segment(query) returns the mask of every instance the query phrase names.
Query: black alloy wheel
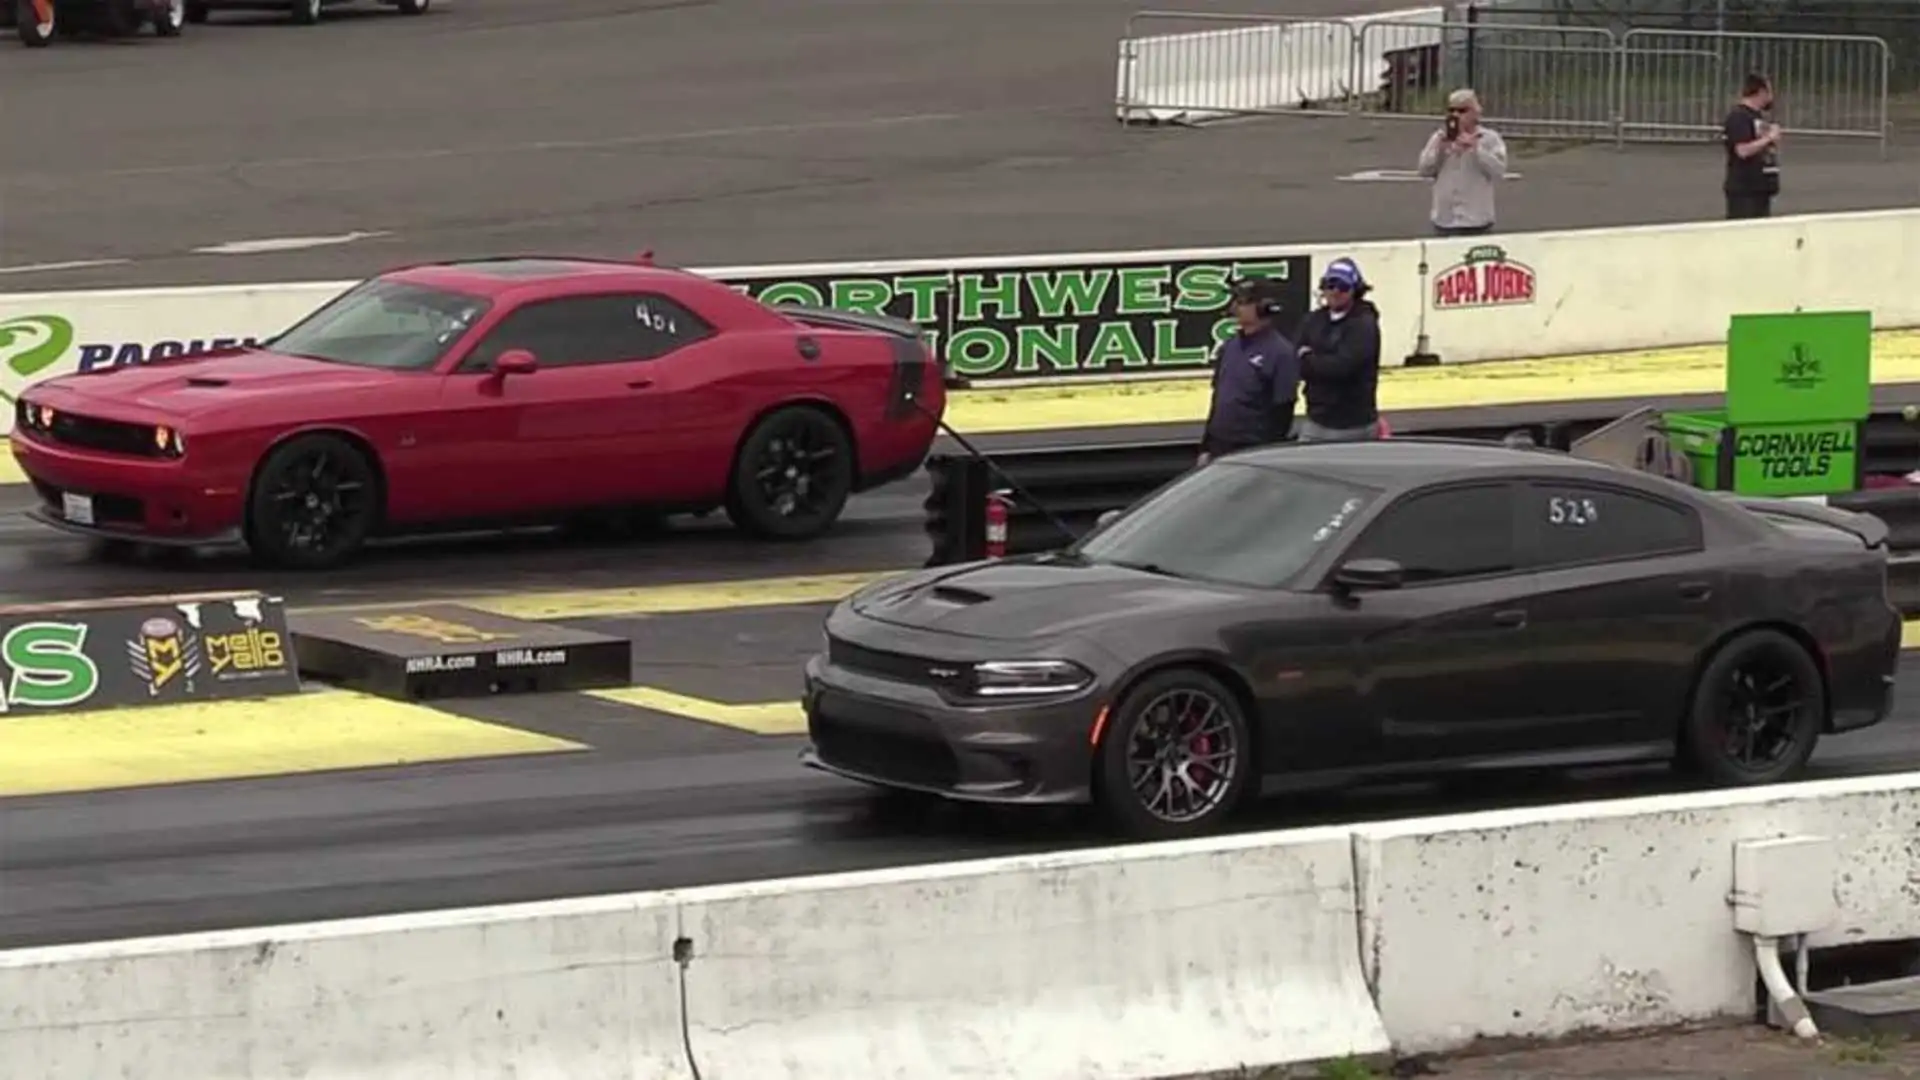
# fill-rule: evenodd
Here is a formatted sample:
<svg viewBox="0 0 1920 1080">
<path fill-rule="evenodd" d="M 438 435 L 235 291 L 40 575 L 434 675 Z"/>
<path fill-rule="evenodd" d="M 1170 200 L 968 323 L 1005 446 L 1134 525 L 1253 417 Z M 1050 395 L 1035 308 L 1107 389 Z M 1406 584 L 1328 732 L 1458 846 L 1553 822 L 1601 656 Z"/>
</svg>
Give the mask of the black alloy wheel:
<svg viewBox="0 0 1920 1080">
<path fill-rule="evenodd" d="M 380 487 L 374 465 L 361 450 L 338 436 L 316 434 L 297 437 L 274 449 L 257 472 L 249 502 L 246 539 L 252 552 L 273 565 L 292 569 L 324 569 L 342 564 L 359 552 L 372 531 L 381 511 Z"/>
<path fill-rule="evenodd" d="M 154 31 L 158 37 L 177 37 L 182 34 L 186 23 L 186 0 L 169 0 L 166 10 L 154 14 Z"/>
<path fill-rule="evenodd" d="M 826 532 L 837 520 L 850 496 L 855 476 L 854 448 L 848 435 L 835 419 L 814 406 L 791 406 L 774 411 L 754 426 L 737 453 L 727 499 L 728 516 L 738 528 L 758 536 L 786 540 L 810 539 Z"/>
<path fill-rule="evenodd" d="M 1695 689 L 1692 707 L 1680 739 L 1679 762 L 1715 784 L 1746 785 L 1778 783 L 1797 776 L 1813 753 L 1825 719 L 1825 690 L 1821 671 L 1806 649 L 1790 637 L 1774 631 L 1755 631 L 1741 634 L 1721 648 L 1703 670 Z"/>
<path fill-rule="evenodd" d="M 1111 823 L 1128 836 L 1144 839 L 1173 839 L 1211 832 L 1238 807 L 1253 778 L 1254 762 L 1248 722 L 1236 697 L 1216 679 L 1199 670 L 1175 669 L 1152 675 L 1128 693 L 1113 712 L 1097 752 L 1095 797 Z"/>
</svg>

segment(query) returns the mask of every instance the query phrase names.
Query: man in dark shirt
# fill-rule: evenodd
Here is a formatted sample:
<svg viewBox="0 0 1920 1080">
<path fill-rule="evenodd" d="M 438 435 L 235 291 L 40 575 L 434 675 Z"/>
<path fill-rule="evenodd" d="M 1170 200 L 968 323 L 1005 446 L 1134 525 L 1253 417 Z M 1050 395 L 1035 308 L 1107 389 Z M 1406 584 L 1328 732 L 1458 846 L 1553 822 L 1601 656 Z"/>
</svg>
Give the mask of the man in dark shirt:
<svg viewBox="0 0 1920 1080">
<path fill-rule="evenodd" d="M 1380 430 L 1377 395 L 1381 342 L 1377 307 L 1364 298 L 1370 289 L 1354 260 L 1342 257 L 1329 263 L 1320 284 L 1324 305 L 1310 313 L 1299 329 L 1301 370 L 1306 399 L 1306 417 L 1298 435 L 1302 442 L 1351 441 L 1378 439 Z"/>
<path fill-rule="evenodd" d="M 1300 377 L 1297 348 L 1278 331 L 1276 321 L 1282 312 L 1283 295 L 1276 283 L 1259 277 L 1234 283 L 1230 306 L 1237 324 L 1236 332 L 1219 345 L 1212 377 L 1212 399 L 1202 439 L 1200 465 L 1220 455 L 1288 438 L 1291 433 Z"/>
<path fill-rule="evenodd" d="M 1781 128 L 1767 119 L 1775 98 L 1770 82 L 1764 75 L 1752 74 L 1744 80 L 1741 97 L 1726 118 L 1723 131 L 1726 159 L 1724 187 L 1727 220 L 1767 218 L 1771 216 L 1773 198 L 1780 192 L 1780 181 L 1777 151 L 1781 137 Z"/>
</svg>

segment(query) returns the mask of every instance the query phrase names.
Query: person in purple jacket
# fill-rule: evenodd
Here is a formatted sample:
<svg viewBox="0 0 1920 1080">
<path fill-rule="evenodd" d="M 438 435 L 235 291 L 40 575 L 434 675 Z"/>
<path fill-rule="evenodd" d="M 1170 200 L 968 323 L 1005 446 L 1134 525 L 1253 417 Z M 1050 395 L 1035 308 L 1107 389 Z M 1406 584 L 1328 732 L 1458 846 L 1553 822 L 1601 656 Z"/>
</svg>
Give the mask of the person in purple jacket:
<svg viewBox="0 0 1920 1080">
<path fill-rule="evenodd" d="M 1300 378 L 1299 350 L 1276 327 L 1283 310 L 1283 294 L 1278 284 L 1262 277 L 1235 281 L 1231 295 L 1231 309 L 1237 325 L 1235 333 L 1220 344 L 1213 367 L 1211 404 L 1203 434 L 1199 463 L 1203 465 L 1217 456 L 1291 438 Z"/>
</svg>

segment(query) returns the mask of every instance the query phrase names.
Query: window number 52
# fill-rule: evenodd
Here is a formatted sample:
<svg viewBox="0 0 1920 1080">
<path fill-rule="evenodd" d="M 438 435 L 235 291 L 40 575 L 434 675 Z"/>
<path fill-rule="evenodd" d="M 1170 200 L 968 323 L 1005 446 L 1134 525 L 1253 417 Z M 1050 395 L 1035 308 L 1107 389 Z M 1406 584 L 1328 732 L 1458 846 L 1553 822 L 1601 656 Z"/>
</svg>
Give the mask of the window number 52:
<svg viewBox="0 0 1920 1080">
<path fill-rule="evenodd" d="M 1557 497 L 1550 498 L 1548 510 L 1549 522 L 1554 525 L 1585 526 L 1595 523 L 1599 517 L 1597 507 L 1593 500 L 1586 498 Z"/>
</svg>

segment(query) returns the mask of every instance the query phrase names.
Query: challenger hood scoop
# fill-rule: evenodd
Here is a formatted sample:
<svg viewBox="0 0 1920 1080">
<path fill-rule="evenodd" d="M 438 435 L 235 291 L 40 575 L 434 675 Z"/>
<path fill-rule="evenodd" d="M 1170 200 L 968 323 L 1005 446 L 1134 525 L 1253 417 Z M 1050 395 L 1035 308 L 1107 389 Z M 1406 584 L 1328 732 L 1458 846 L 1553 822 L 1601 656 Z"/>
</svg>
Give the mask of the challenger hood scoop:
<svg viewBox="0 0 1920 1080">
<path fill-rule="evenodd" d="M 190 376 L 185 381 L 185 386 L 193 388 L 222 388 L 231 385 L 231 381 L 225 378 L 202 376 Z"/>
<path fill-rule="evenodd" d="M 947 568 L 926 571 L 885 584 L 853 600 L 853 610 L 869 618 L 894 625 L 972 637 L 1007 640 L 1061 634 L 1126 617 L 1236 599 L 1243 595 L 1232 589 L 1120 567 L 1059 561 L 1009 561 L 962 569 Z"/>
</svg>

